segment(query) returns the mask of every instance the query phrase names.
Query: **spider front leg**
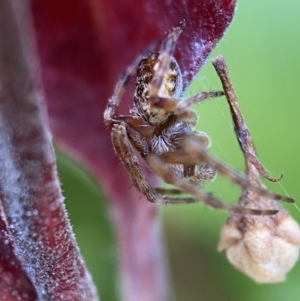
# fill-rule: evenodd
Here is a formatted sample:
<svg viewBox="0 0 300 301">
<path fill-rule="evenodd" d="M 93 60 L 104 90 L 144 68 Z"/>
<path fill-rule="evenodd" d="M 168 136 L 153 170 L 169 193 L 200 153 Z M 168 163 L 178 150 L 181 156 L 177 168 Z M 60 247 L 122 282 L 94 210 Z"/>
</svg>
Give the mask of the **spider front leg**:
<svg viewBox="0 0 300 301">
<path fill-rule="evenodd" d="M 122 122 L 119 124 L 114 124 L 111 133 L 112 143 L 116 154 L 119 158 L 125 167 L 133 184 L 140 192 L 146 196 L 149 201 L 154 203 L 158 196 L 152 189 L 145 177 L 143 173 L 128 137 L 126 129 L 126 122 Z"/>
<path fill-rule="evenodd" d="M 104 112 L 104 122 L 107 126 L 111 126 L 113 122 L 113 120 L 112 119 L 116 112 L 116 110 L 120 103 L 123 95 L 131 77 L 134 73 L 136 70 L 138 65 L 143 57 L 145 57 L 151 53 L 151 49 L 161 42 L 162 41 L 158 40 L 156 42 L 152 44 L 152 45 L 136 58 L 134 62 L 129 66 L 128 66 L 126 70 L 122 75 L 115 86 L 113 94 L 109 99 L 106 108 Z"/>
<path fill-rule="evenodd" d="M 182 151 L 172 151 L 164 153 L 160 156 L 164 163 L 173 164 L 191 164 L 195 165 L 205 163 L 209 166 L 228 179 L 239 186 L 244 190 L 250 190 L 262 196 L 269 197 L 270 199 L 283 201 L 291 203 L 295 201 L 292 198 L 273 193 L 266 189 L 262 187 L 258 186 L 254 184 L 246 177 L 233 170 L 222 163 L 208 154 L 208 153 L 201 144 L 201 142 L 197 136 L 193 135 L 189 135 L 183 138 L 182 147 Z"/>
<path fill-rule="evenodd" d="M 194 126 L 198 118 L 195 112 L 189 108 L 194 104 L 202 102 L 208 99 L 217 97 L 224 96 L 224 91 L 209 91 L 207 92 L 200 92 L 190 97 L 186 98 L 172 98 L 156 96 L 157 100 L 153 105 L 154 107 L 162 109 L 166 111 L 172 112 L 177 115 L 177 117 L 186 122 Z"/>
<path fill-rule="evenodd" d="M 276 214 L 279 210 L 264 210 L 248 208 L 241 207 L 223 203 L 212 195 L 200 190 L 194 185 L 189 182 L 183 178 L 180 178 L 174 174 L 170 172 L 165 162 L 161 158 L 154 154 L 150 154 L 146 159 L 147 162 L 152 170 L 166 182 L 171 184 L 177 187 L 182 191 L 192 195 L 195 199 L 194 201 L 202 202 L 211 207 L 240 214 L 266 215 L 271 215 Z M 182 199 L 176 199 L 179 201 Z"/>
<path fill-rule="evenodd" d="M 115 114 L 116 110 L 120 103 L 122 97 L 124 93 L 126 86 L 127 85 L 129 81 L 131 76 L 135 70 L 140 60 L 140 55 L 127 69 L 120 78 L 116 85 L 114 89 L 113 95 L 109 98 L 106 108 L 104 112 L 104 122 L 106 126 L 108 126 L 112 125 L 112 118 Z"/>
<path fill-rule="evenodd" d="M 238 185 L 245 190 L 250 190 L 262 196 L 269 197 L 270 199 L 292 203 L 295 201 L 292 198 L 273 193 L 266 189 L 262 187 L 256 185 L 251 182 L 251 180 L 228 167 L 216 159 L 209 155 L 199 142 L 199 137 L 190 135 L 184 138 L 182 143 L 183 147 L 183 152 L 177 154 L 177 160 L 181 162 L 185 160 L 191 164 L 197 164 L 205 162 L 216 171 L 221 174 L 232 182 Z M 163 155 L 167 158 L 166 154 Z M 182 158 L 179 157 L 182 156 Z"/>
<path fill-rule="evenodd" d="M 157 100 L 156 98 L 163 83 L 164 78 L 167 70 L 170 68 L 170 64 L 172 60 L 175 47 L 178 39 L 180 35 L 183 31 L 187 23 L 187 19 L 183 19 L 169 34 L 162 45 L 158 58 L 159 62 L 154 76 L 151 81 L 151 88 L 149 92 L 150 104 L 155 104 Z M 179 85 L 183 85 L 180 82 Z"/>
<path fill-rule="evenodd" d="M 162 196 L 159 189 L 156 190 L 152 188 L 145 177 L 141 167 L 135 154 L 133 149 L 133 145 L 140 153 L 142 157 L 149 156 L 149 151 L 146 140 L 142 136 L 139 132 L 129 125 L 122 121 L 121 123 L 113 125 L 111 135 L 112 139 L 112 143 L 116 154 L 124 165 L 133 184 L 150 202 L 158 204 L 185 203 L 189 203 L 194 202 L 194 199 L 190 198 L 175 199 Z"/>
</svg>

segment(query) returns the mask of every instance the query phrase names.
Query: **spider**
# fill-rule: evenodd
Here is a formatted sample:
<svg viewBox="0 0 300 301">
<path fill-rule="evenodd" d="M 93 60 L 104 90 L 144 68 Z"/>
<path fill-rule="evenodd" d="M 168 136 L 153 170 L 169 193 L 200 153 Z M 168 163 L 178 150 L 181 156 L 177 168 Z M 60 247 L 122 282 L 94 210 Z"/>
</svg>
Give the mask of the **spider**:
<svg viewBox="0 0 300 301">
<path fill-rule="evenodd" d="M 209 98 L 219 97 L 224 95 L 223 91 L 200 92 L 189 98 L 183 98 L 183 82 L 180 68 L 173 55 L 178 38 L 188 22 L 184 19 L 173 29 L 163 41 L 159 41 L 153 45 L 160 44 L 160 51 L 147 50 L 143 53 L 129 66 L 124 74 L 117 83 L 113 94 L 109 99 L 104 114 L 104 122 L 111 130 L 112 143 L 116 154 L 124 165 L 133 184 L 151 202 L 157 204 L 173 204 L 197 202 L 201 201 L 212 207 L 241 214 L 269 215 L 277 213 L 277 210 L 263 210 L 252 208 L 247 208 L 226 204 L 209 193 L 203 191 L 198 187 L 205 182 L 210 182 L 214 179 L 217 172 L 241 187 L 243 191 L 250 190 L 272 199 L 293 202 L 293 199 L 273 193 L 262 187 L 255 185 L 244 176 L 231 169 L 210 155 L 206 150 L 210 145 L 210 140 L 207 134 L 192 130 L 198 118 L 196 114 L 190 107 L 194 104 L 201 102 Z M 133 106 L 129 115 L 116 115 L 116 110 L 119 105 L 127 84 L 136 71 L 136 81 Z M 145 176 L 135 152 L 139 154 L 149 167 L 152 172 L 168 183 L 173 185 L 175 189 L 155 188 L 150 185 Z M 255 155 L 242 148 L 245 156 L 254 156 L 253 162 L 263 176 L 272 181 L 280 180 L 271 178 L 266 174 Z M 191 197 L 181 197 L 183 193 L 187 194 Z"/>
</svg>

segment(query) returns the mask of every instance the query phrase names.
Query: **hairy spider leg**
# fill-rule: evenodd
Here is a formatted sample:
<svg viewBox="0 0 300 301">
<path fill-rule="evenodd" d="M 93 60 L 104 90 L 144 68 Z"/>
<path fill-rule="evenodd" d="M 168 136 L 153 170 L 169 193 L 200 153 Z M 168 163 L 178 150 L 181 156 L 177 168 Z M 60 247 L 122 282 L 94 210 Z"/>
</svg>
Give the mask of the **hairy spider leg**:
<svg viewBox="0 0 300 301">
<path fill-rule="evenodd" d="M 271 215 L 276 214 L 279 210 L 266 210 L 246 208 L 232 205 L 224 203 L 212 195 L 200 190 L 195 186 L 190 183 L 184 179 L 178 177 L 170 172 L 162 160 L 156 155 L 150 154 L 146 159 L 146 160 L 153 171 L 158 175 L 166 182 L 178 187 L 183 191 L 191 195 L 195 198 L 194 202 L 202 202 L 211 207 L 218 209 L 229 211 L 240 214 L 265 215 Z M 176 200 L 181 201 L 181 198 Z M 166 205 L 168 200 L 165 201 Z"/>
<path fill-rule="evenodd" d="M 294 202 L 294 199 L 274 193 L 262 187 L 255 185 L 244 176 L 233 170 L 217 160 L 208 154 L 199 141 L 198 137 L 194 135 L 190 135 L 183 138 L 182 147 L 182 151 L 170 152 L 165 152 L 160 156 L 165 163 L 174 164 L 190 164 L 195 165 L 201 163 L 206 163 L 220 174 L 227 178 L 232 182 L 236 184 L 245 190 L 250 190 L 256 193 L 274 200 L 287 202 L 292 203 Z"/>
<path fill-rule="evenodd" d="M 150 105 L 153 105 L 160 100 L 157 98 L 159 90 L 162 85 L 164 76 L 170 64 L 178 38 L 183 31 L 187 23 L 187 19 L 183 19 L 178 26 L 174 27 L 173 32 L 172 30 L 165 40 L 160 51 L 159 58 L 160 62 L 153 78 L 150 85 L 151 87 L 150 92 L 149 90 Z"/>
<path fill-rule="evenodd" d="M 146 196 L 147 200 L 153 203 L 158 204 L 166 204 L 189 203 L 196 201 L 192 198 L 188 198 L 176 199 L 165 197 L 155 191 L 150 185 L 144 175 L 140 166 L 137 158 L 132 147 L 131 141 L 129 139 L 128 134 L 126 128 L 131 126 L 125 123 L 120 124 L 114 124 L 112 128 L 112 141 L 115 151 L 117 155 L 121 160 L 125 167 L 131 180 L 134 185 L 140 192 Z M 139 133 L 133 129 L 131 129 L 131 138 L 134 144 L 138 144 L 143 156 L 148 156 L 147 152 L 148 152 L 147 146 Z"/>
<path fill-rule="evenodd" d="M 142 54 L 139 55 L 130 66 L 129 65 L 123 74 L 122 74 L 114 88 L 113 95 L 109 98 L 108 103 L 104 112 L 104 123 L 108 126 L 112 124 L 113 122 L 112 118 L 115 114 L 116 110 L 120 103 L 123 95 L 125 91 L 127 85 L 133 73 L 135 72 L 138 65 L 142 58 L 148 55 L 151 51 L 156 46 L 161 43 L 161 40 L 157 40 L 145 50 L 144 50 Z"/>
<path fill-rule="evenodd" d="M 152 105 L 154 106 L 163 109 L 167 111 L 174 112 L 180 119 L 185 121 L 191 124 L 195 124 L 197 120 L 197 116 L 194 111 L 189 109 L 194 104 L 202 102 L 210 98 L 214 98 L 224 96 L 224 91 L 209 91 L 207 92 L 200 92 L 188 98 L 170 98 L 157 96 L 157 101 Z"/>
<path fill-rule="evenodd" d="M 176 204 L 196 202 L 203 202 L 212 207 L 218 209 L 227 210 L 241 214 L 268 215 L 277 213 L 277 210 L 265 210 L 245 208 L 222 203 L 220 200 L 209 194 L 200 190 L 194 185 L 170 172 L 166 166 L 165 162 L 159 156 L 150 153 L 146 140 L 136 129 L 125 123 L 118 125 L 114 125 L 112 136 L 112 138 L 116 153 L 118 154 L 126 168 L 131 179 L 137 189 L 145 195 L 149 201 L 158 204 Z M 179 188 L 179 191 L 191 194 L 194 198 L 172 198 L 164 197 L 157 193 L 158 191 L 163 192 L 171 192 L 171 194 L 178 192 L 178 190 L 158 189 L 152 188 L 147 181 L 143 174 L 140 166 L 132 148 L 132 144 L 141 156 L 148 164 L 152 171 L 163 179 L 167 183 L 169 183 Z M 247 180 L 243 179 L 252 189 L 266 192 L 262 188 L 258 188 Z M 208 157 L 210 157 L 203 147 L 201 147 Z M 187 164 L 193 164 L 191 159 Z M 125 154 L 122 152 L 129 152 L 129 154 Z M 199 140 L 197 142 L 199 145 Z"/>
<path fill-rule="evenodd" d="M 187 113 L 191 112 L 187 109 L 189 108 L 194 104 L 202 102 L 206 100 L 206 99 L 219 97 L 224 95 L 224 91 L 210 91 L 208 92 L 200 92 L 188 98 L 181 99 L 177 104 L 177 105 L 174 111 L 175 113 L 180 119 L 188 121 L 192 121 Z"/>
</svg>

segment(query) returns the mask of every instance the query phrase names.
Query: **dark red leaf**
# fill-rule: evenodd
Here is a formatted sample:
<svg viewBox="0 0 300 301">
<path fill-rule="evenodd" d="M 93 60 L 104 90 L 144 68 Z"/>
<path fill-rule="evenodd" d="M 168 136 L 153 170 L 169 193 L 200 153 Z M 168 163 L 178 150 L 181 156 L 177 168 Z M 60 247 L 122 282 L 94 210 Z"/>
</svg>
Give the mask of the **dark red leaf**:
<svg viewBox="0 0 300 301">
<path fill-rule="evenodd" d="M 42 64 L 43 79 L 47 96 L 51 127 L 57 140 L 62 146 L 88 166 L 99 179 L 111 199 L 121 253 L 121 271 L 125 289 L 124 299 L 141 300 L 139 291 L 143 292 L 143 300 L 166 300 L 166 289 L 158 284 L 159 274 L 164 274 L 163 261 L 159 244 L 159 232 L 154 236 L 155 226 L 155 208 L 143 200 L 138 201 L 140 194 L 130 188 L 130 182 L 124 169 L 116 160 L 110 141 L 109 130 L 105 129 L 102 120 L 103 111 L 114 84 L 127 65 L 143 50 L 156 39 L 164 37 L 182 18 L 187 17 L 189 24 L 179 42 L 177 54 L 187 84 L 199 69 L 228 26 L 232 18 L 236 1 L 211 0 L 203 1 L 91 1 L 70 0 L 62 2 L 32 0 L 40 55 Z M 131 100 L 127 99 L 127 103 L 122 106 L 126 108 Z M 142 263 L 135 258 L 143 258 Z M 153 257 L 160 257 L 154 262 Z M 130 286 L 133 291 L 128 291 Z"/>
<path fill-rule="evenodd" d="M 72 301 L 87 300 L 97 300 L 94 287 L 86 270 L 76 244 L 66 213 L 56 172 L 55 159 L 43 101 L 43 96 L 32 39 L 33 33 L 29 23 L 30 13 L 28 1 L 2 0 L 0 4 L 0 77 L 1 89 L 0 100 L 0 173 L 0 269 L 1 273 L 0 282 L 0 299 L 13 301 L 46 300 L 65 300 Z"/>
<path fill-rule="evenodd" d="M 46 93 L 51 128 L 57 142 L 74 156 L 81 160 L 95 175 L 101 183 L 110 198 L 115 221 L 120 254 L 122 296 L 124 300 L 168 300 L 168 288 L 159 223 L 156 218 L 156 207 L 146 202 L 134 188 L 129 189 L 131 184 L 122 165 L 117 163 L 110 141 L 109 129 L 105 128 L 102 119 L 103 111 L 114 84 L 122 72 L 141 51 L 158 38 L 163 38 L 183 18 L 187 18 L 189 23 L 179 41 L 176 54 L 183 72 L 186 86 L 203 64 L 210 52 L 222 36 L 232 19 L 235 7 L 235 0 L 173 0 L 134 1 L 68 0 L 63 1 L 43 0 L 31 0 L 42 72 L 43 83 Z M 56 300 L 74 288 L 84 290 L 84 285 L 90 288 L 85 272 L 64 213 L 53 165 L 53 159 L 49 146 L 49 133 L 41 125 L 45 122 L 36 103 L 29 107 L 21 105 L 9 107 L 3 113 L 11 124 L 10 147 L 18 151 L 4 155 L 9 159 L 19 164 L 17 169 L 26 179 L 30 179 L 28 187 L 14 184 L 32 193 L 32 202 L 23 201 L 19 197 L 11 203 L 3 191 L 11 192 L 12 186 L 3 181 L 2 188 L 4 212 L 8 217 L 8 224 L 16 240 L 13 244 L 14 251 L 38 295 L 43 296 L 42 286 Z M 59 269 L 56 262 L 50 260 L 59 254 L 63 260 Z M 128 95 L 121 107 L 126 110 L 132 99 Z M 39 162 L 34 170 L 30 170 L 26 162 Z M 68 294 L 69 300 L 84 300 L 73 296 Z M 68 277 L 72 277 L 71 286 L 67 286 Z M 26 205 L 31 215 L 26 217 Z M 34 209 L 38 211 L 38 216 L 32 215 Z M 49 277 L 52 272 L 53 282 L 49 281 Z M 42 187 L 48 187 L 46 193 Z M 20 204 L 21 211 L 16 210 Z M 52 246 L 62 247 L 57 249 Z M 68 260 L 74 255 L 73 260 Z"/>
<path fill-rule="evenodd" d="M 51 127 L 57 140 L 87 164 L 104 183 L 107 188 L 113 186 L 114 191 L 108 190 L 109 194 L 114 194 L 117 186 L 123 198 L 123 192 L 128 190 L 128 182 L 124 181 L 125 172 L 117 173 L 111 173 L 112 166 L 124 171 L 123 167 L 115 165 L 115 158 L 110 145 L 109 131 L 104 128 L 102 117 L 107 100 L 119 76 L 138 54 L 156 39 L 165 37 L 166 33 L 184 17 L 188 18 L 189 24 L 179 40 L 177 55 L 187 84 L 200 68 L 210 52 L 224 33 L 233 16 L 236 1 L 214 0 L 198 1 L 194 0 L 184 1 L 109 1 L 91 0 L 87 1 L 75 0 L 66 0 L 61 3 L 57 3 L 50 0 L 39 1 L 32 0 L 32 7 L 34 14 L 38 44 L 42 67 L 44 85 L 46 90 Z M 124 108 L 129 107 L 127 102 Z"/>
<path fill-rule="evenodd" d="M 11 301 L 18 300 L 31 301 L 36 300 L 36 295 L 35 290 L 31 282 L 22 268 L 20 263 L 14 253 L 12 242 L 8 228 L 6 219 L 2 205 L 2 200 L 0 206 L 0 271 L 1 278 L 0 285 L 0 291 L 2 300 L 6 300 Z"/>
</svg>

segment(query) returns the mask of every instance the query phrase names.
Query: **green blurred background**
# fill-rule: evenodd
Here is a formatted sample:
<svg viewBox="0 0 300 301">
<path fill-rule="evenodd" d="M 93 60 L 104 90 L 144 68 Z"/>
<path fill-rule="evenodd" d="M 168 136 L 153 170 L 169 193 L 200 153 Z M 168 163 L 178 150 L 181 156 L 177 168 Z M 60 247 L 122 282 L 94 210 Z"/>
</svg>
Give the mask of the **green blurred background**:
<svg viewBox="0 0 300 301">
<path fill-rule="evenodd" d="M 300 202 L 300 191 L 298 187 L 300 179 L 300 143 L 299 139 L 300 93 L 300 0 L 283 1 L 275 0 L 253 1 L 239 1 L 234 20 L 226 35 L 212 54 L 211 58 L 221 54 L 227 59 L 230 75 L 238 95 L 240 106 L 253 138 L 260 158 L 267 170 L 275 177 L 284 172 L 284 177 L 280 183 L 267 183 L 269 188 L 281 194 L 287 193 Z M 300 301 L 300 263 L 289 273 L 285 283 L 267 285 L 258 285 L 236 270 L 228 263 L 224 253 L 217 253 L 216 248 L 220 229 L 227 218 L 227 214 L 207 207 L 201 204 L 185 206 L 168 206 L 161 209 L 165 226 L 165 234 L 176 301 L 217 300 L 224 301 L 246 300 Z M 98 287 L 103 301 L 118 300 L 116 280 L 116 253 L 107 205 L 96 182 L 79 166 L 58 151 L 58 168 L 66 199 L 66 203 L 81 251 Z M 243 170 L 243 160 L 233 132 L 229 111 L 224 97 L 216 100 L 210 100 L 196 107 L 200 116 L 197 129 L 208 133 L 213 141 L 212 154 L 239 170 Z M 221 85 L 209 60 L 188 91 L 188 96 L 201 90 L 220 89 Z M 205 189 L 211 191 L 221 199 L 232 203 L 236 202 L 239 191 L 234 185 L 218 177 L 214 183 L 205 185 Z M 297 221 L 300 222 L 300 212 L 292 205 L 287 205 L 288 209 Z"/>
</svg>

